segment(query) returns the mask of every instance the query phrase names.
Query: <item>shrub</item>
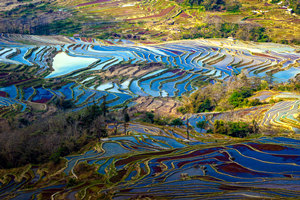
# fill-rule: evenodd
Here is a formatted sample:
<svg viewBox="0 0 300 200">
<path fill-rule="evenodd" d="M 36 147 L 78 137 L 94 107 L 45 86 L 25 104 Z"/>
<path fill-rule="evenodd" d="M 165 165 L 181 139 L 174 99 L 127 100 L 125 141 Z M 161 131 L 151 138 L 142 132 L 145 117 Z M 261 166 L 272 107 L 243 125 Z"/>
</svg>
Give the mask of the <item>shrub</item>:
<svg viewBox="0 0 300 200">
<path fill-rule="evenodd" d="M 247 104 L 246 98 L 250 97 L 252 94 L 252 92 L 250 88 L 241 88 L 240 92 L 239 90 L 238 92 L 237 90 L 232 93 L 228 100 L 230 104 L 234 106 L 235 107 L 241 107 L 245 105 L 246 104 Z"/>
<path fill-rule="evenodd" d="M 160 125 L 165 125 L 169 124 L 170 120 L 171 119 L 167 118 L 158 117 L 154 119 L 154 123 Z"/>
<path fill-rule="evenodd" d="M 71 187 L 78 185 L 80 183 L 74 178 L 70 178 L 69 180 L 68 178 L 67 185 L 66 185 L 68 188 Z"/>
<path fill-rule="evenodd" d="M 209 99 L 205 99 L 202 103 L 198 104 L 197 113 L 203 112 L 210 111 L 213 109 L 213 105 L 212 107 L 211 102 Z"/>
<path fill-rule="evenodd" d="M 260 100 L 256 98 L 255 99 L 248 102 L 248 106 L 255 106 L 260 105 L 263 103 L 261 102 L 260 101 Z"/>
<path fill-rule="evenodd" d="M 71 108 L 75 106 L 74 105 L 73 101 L 69 100 L 64 100 L 66 99 L 59 98 L 55 103 L 55 105 L 59 108 L 63 110 L 66 110 Z"/>
<path fill-rule="evenodd" d="M 241 4 L 239 1 L 231 1 L 230 3 L 226 5 L 226 10 L 230 12 L 238 12 L 240 9 L 242 5 Z"/>
<path fill-rule="evenodd" d="M 196 123 L 196 126 L 201 129 L 205 129 L 207 125 L 207 121 L 200 121 Z"/>
<path fill-rule="evenodd" d="M 58 164 L 60 161 L 60 157 L 69 154 L 69 149 L 65 146 L 61 146 L 56 152 L 52 153 L 49 159 L 50 160 L 54 162 L 56 164 Z"/>
<path fill-rule="evenodd" d="M 145 118 L 142 119 L 143 122 L 152 123 L 154 123 L 154 114 L 150 112 L 146 112 L 146 114 Z"/>
<path fill-rule="evenodd" d="M 250 35 L 249 39 L 253 41 L 260 42 L 270 42 L 269 36 L 265 34 L 266 30 L 264 27 L 255 27 L 250 30 Z"/>
<path fill-rule="evenodd" d="M 181 119 L 179 118 L 173 120 L 171 120 L 173 121 L 169 124 L 175 126 L 179 126 L 183 125 L 183 123 Z"/>
<path fill-rule="evenodd" d="M 177 111 L 181 113 L 182 114 L 186 114 L 187 113 L 187 109 L 185 107 L 181 106 L 177 108 Z"/>
<path fill-rule="evenodd" d="M 255 120 L 252 121 L 252 124 L 251 124 L 244 122 L 228 122 L 221 120 L 216 120 L 214 123 L 213 132 L 216 133 L 227 135 L 234 137 L 245 137 L 250 134 L 257 134 L 259 131 L 258 126 Z"/>
</svg>

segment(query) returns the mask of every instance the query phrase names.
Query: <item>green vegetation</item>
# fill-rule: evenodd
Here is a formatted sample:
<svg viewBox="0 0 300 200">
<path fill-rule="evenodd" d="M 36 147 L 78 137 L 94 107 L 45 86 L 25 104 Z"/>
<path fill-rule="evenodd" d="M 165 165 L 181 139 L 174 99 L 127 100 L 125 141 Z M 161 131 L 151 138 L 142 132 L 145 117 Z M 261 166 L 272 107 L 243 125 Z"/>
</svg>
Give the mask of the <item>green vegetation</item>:
<svg viewBox="0 0 300 200">
<path fill-rule="evenodd" d="M 62 20 L 54 21 L 53 23 L 49 24 L 42 24 L 37 26 L 33 28 L 34 33 L 38 35 L 42 35 L 59 34 L 72 34 L 77 32 L 81 29 L 81 25 L 77 22 L 71 19 L 66 19 Z"/>
<path fill-rule="evenodd" d="M 235 107 L 241 107 L 245 105 L 247 105 L 247 103 L 246 99 L 252 95 L 253 93 L 251 89 L 249 88 L 243 88 L 239 89 L 239 91 L 234 91 L 230 96 L 228 100 L 230 104 L 234 106 Z"/>
<path fill-rule="evenodd" d="M 183 125 L 183 121 L 179 118 L 175 118 L 177 119 L 172 120 L 170 124 L 170 125 L 175 126 L 182 126 Z"/>
<path fill-rule="evenodd" d="M 65 100 L 64 98 L 58 98 L 55 103 L 58 109 L 59 108 L 63 110 L 66 110 L 71 108 L 75 106 L 73 101 L 69 100 Z"/>
<path fill-rule="evenodd" d="M 149 123 L 154 123 L 154 114 L 150 112 L 146 112 L 145 118 L 142 119 L 142 121 Z"/>
<path fill-rule="evenodd" d="M 251 124 L 244 122 L 232 122 L 228 121 L 228 122 L 221 120 L 217 120 L 214 122 L 213 129 L 213 133 L 215 133 L 227 135 L 233 137 L 242 137 L 240 138 L 246 137 L 252 134 L 258 134 L 259 132 L 258 124 L 253 120 Z"/>
<path fill-rule="evenodd" d="M 199 88 L 196 92 L 192 93 L 189 97 L 183 96 L 183 106 L 178 108 L 178 111 L 183 114 L 188 113 L 195 113 L 215 111 L 223 111 L 232 109 L 237 108 L 260 105 L 261 103 L 258 99 L 248 100 L 248 99 L 254 92 L 265 88 L 266 80 L 261 80 L 255 77 L 247 77 L 246 74 L 242 73 L 229 81 L 224 83 L 218 82 L 213 84 L 209 84 Z"/>
<path fill-rule="evenodd" d="M 196 123 L 197 128 L 204 129 L 207 127 L 207 122 L 205 119 L 204 121 L 200 121 Z"/>
<path fill-rule="evenodd" d="M 243 40 L 248 40 L 258 42 L 270 42 L 271 40 L 267 34 L 266 29 L 262 27 L 258 27 L 250 25 L 245 26 L 244 24 L 224 23 L 220 24 L 205 24 L 192 29 L 192 30 L 188 32 L 184 32 L 182 36 L 182 39 L 186 39 L 207 38 L 223 38 L 232 37 Z"/>
<path fill-rule="evenodd" d="M 241 3 L 237 0 L 198 0 L 185 0 L 182 4 L 186 6 L 194 7 L 197 6 L 203 6 L 206 10 L 211 11 L 217 11 L 226 10 L 232 12 L 237 12 L 241 6 Z"/>
<path fill-rule="evenodd" d="M 300 92 L 300 84 L 298 79 L 294 79 L 296 80 L 292 80 L 288 83 L 281 83 L 273 85 L 273 90 L 282 91 L 296 92 Z"/>
<path fill-rule="evenodd" d="M 289 5 L 293 10 L 296 14 L 300 14 L 300 1 L 298 0 L 288 0 Z"/>
<path fill-rule="evenodd" d="M 262 90 L 271 89 L 277 91 L 283 91 L 300 92 L 300 86 L 299 82 L 297 78 L 292 80 L 288 83 L 274 83 L 269 81 L 270 77 L 266 76 L 263 80 L 256 77 L 247 77 L 245 73 L 241 73 L 241 74 L 237 76 L 229 81 L 223 83 L 219 82 L 212 84 L 206 84 L 193 93 L 189 96 L 183 96 L 182 100 L 183 102 L 183 106 L 177 108 L 177 111 L 183 114 L 190 113 L 197 113 L 215 111 L 223 111 L 230 110 L 236 108 L 250 107 L 260 105 L 264 103 L 257 99 L 248 99 L 256 92 Z"/>
<path fill-rule="evenodd" d="M 161 125 L 169 125 L 171 120 L 169 117 L 165 116 L 159 116 L 154 114 L 156 113 L 152 112 L 147 112 L 143 113 L 140 113 L 136 114 L 138 120 L 142 121 L 143 122 L 154 124 Z"/>
<path fill-rule="evenodd" d="M 241 7 L 242 7 L 241 3 L 237 0 L 233 0 L 235 1 L 229 1 L 226 5 L 226 9 L 227 11 L 235 13 L 235 12 L 239 12 Z"/>
<path fill-rule="evenodd" d="M 22 5 L 15 7 L 0 14 L 0 19 L 1 23 L 0 32 L 31 34 L 62 34 L 70 36 L 77 34 L 84 37 L 92 37 L 100 39 L 120 39 L 162 41 L 178 39 L 209 38 L 221 38 L 232 37 L 243 40 L 247 40 L 261 42 L 279 42 L 285 44 L 299 44 L 299 40 L 296 34 L 300 31 L 296 24 L 300 17 L 292 14 L 300 14 L 300 3 L 296 0 L 271 1 L 271 4 L 258 0 L 251 1 L 239 0 L 175 0 L 171 2 L 163 0 L 157 1 L 146 1 L 140 2 L 138 7 L 130 8 L 128 13 L 119 14 L 124 12 L 125 8 L 117 6 L 113 6 L 103 3 L 104 9 L 96 9 L 91 5 L 76 7 L 81 2 L 75 1 L 70 1 L 66 2 L 58 0 L 51 2 L 46 2 L 42 1 L 34 2 L 30 0 L 18 0 Z M 285 8 L 292 8 L 292 13 L 288 12 Z M 170 6 L 174 6 L 172 11 Z"/>
<path fill-rule="evenodd" d="M 232 180 L 233 176 L 242 180 L 253 175 L 253 181 L 263 178 L 276 180 L 280 174 L 293 183 L 294 174 L 287 170 L 277 171 L 281 166 L 294 169 L 298 167 L 289 165 L 295 156 L 289 154 L 298 147 L 292 139 L 285 140 L 282 135 L 292 133 L 293 127 L 300 127 L 299 98 L 300 86 L 299 75 L 287 83 L 276 83 L 280 76 L 272 76 L 278 71 L 298 67 L 297 50 L 276 54 L 276 50 L 252 43 L 229 40 L 187 41 L 148 46 L 132 45 L 129 49 L 126 45 L 99 47 L 107 50 L 109 54 L 102 52 L 96 55 L 97 48 L 91 53 L 94 43 L 89 44 L 90 38 L 81 37 L 77 44 L 62 44 L 69 39 L 65 37 L 37 37 L 17 35 L 12 36 L 27 44 L 37 42 L 35 49 L 18 48 L 8 34 L 2 35 L 7 38 L 5 49 L 0 48 L 3 57 L 5 51 L 10 51 L 9 59 L 19 60 L 23 57 L 32 62 L 37 61 L 39 65 L 32 66 L 1 64 L 0 79 L 2 101 L 0 125 L 0 160 L 1 188 L 0 197 L 21 199 L 25 196 L 34 199 L 111 199 L 115 198 L 132 199 L 163 199 L 183 197 L 186 193 L 185 186 L 181 192 L 175 188 L 170 196 L 160 196 L 170 182 L 182 185 L 180 181 L 201 181 L 201 188 L 210 188 L 215 184 L 217 193 L 200 194 L 198 184 L 189 195 L 193 198 L 216 198 L 231 190 L 235 196 L 238 185 L 232 187 L 222 180 Z M 231 37 L 262 42 L 272 41 L 271 30 L 265 24 L 274 14 L 261 13 L 254 16 L 249 13 L 258 9 L 267 9 L 271 13 L 275 5 L 269 4 L 262 8 L 253 7 L 253 2 L 230 0 L 186 0 L 180 3 L 165 1 L 138 1 L 130 8 L 115 6 L 114 12 L 104 6 L 116 2 L 110 1 L 84 6 L 73 5 L 87 1 L 62 1 L 69 11 L 53 6 L 52 1 L 21 5 L 0 15 L 19 21 L 6 32 L 73 35 L 76 31 L 81 36 L 94 36 L 105 40 L 96 42 L 114 45 L 111 40 L 104 39 L 123 38 L 133 40 L 142 40 L 147 37 L 159 41 L 177 38 L 212 37 Z M 70 56 L 97 57 L 97 61 L 87 67 L 72 72 L 58 77 L 44 79 L 50 70 L 42 71 L 42 64 L 51 65 L 55 55 L 62 51 Z M 239 163 L 242 158 L 239 154 L 246 146 L 248 150 L 243 152 L 248 159 L 256 159 L 258 169 L 253 169 L 243 162 Z M 258 191 L 275 198 L 284 192 L 275 193 L 276 188 L 258 189 Z M 116 16 L 122 9 L 145 11 L 134 15 Z M 141 182 L 150 189 L 155 185 L 155 190 L 142 193 L 134 187 Z M 264 173 L 263 163 L 279 164 L 273 172 Z M 37 19 L 46 12 L 50 17 L 29 25 L 25 23 L 32 18 Z M 252 139 L 262 133 L 281 137 Z M 155 97 L 149 88 L 160 90 L 161 97 Z M 266 156 L 266 160 L 258 157 L 274 150 L 274 155 Z M 18 28 L 20 16 L 24 21 L 24 27 Z M 174 111 L 179 105 L 183 105 L 176 110 L 187 115 L 182 116 Z M 162 63 L 177 63 L 176 68 Z M 245 71 L 239 72 L 243 68 L 251 71 L 251 76 Z M 280 93 L 275 91 L 290 91 L 295 93 Z M 276 156 L 279 152 L 289 157 Z M 130 102 L 134 104 L 129 108 L 125 105 Z M 291 196 L 299 194 L 290 190 Z M 264 73 L 266 77 L 254 77 Z M 183 93 L 190 96 L 177 97 Z M 31 0 L 19 0 L 19 2 L 28 2 Z M 291 15 L 291 22 L 297 18 Z M 244 198 L 243 194 L 234 197 Z M 13 98 L 15 102 L 5 101 Z M 287 46 L 277 48 L 285 50 Z M 120 51 L 111 52 L 120 47 Z M 263 127 L 259 130 L 258 122 Z M 281 103 L 282 99 L 290 99 Z M 259 51 L 251 50 L 258 47 Z M 261 25 L 259 20 L 265 20 Z"/>
</svg>

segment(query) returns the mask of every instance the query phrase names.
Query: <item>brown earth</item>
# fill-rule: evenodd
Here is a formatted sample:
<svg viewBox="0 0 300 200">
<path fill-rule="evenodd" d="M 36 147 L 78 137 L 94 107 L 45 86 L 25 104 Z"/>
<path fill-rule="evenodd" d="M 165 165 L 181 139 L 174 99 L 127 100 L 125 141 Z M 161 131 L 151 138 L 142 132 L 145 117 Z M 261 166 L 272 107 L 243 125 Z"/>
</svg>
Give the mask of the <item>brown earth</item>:
<svg viewBox="0 0 300 200">
<path fill-rule="evenodd" d="M 129 107 L 130 112 L 149 112 L 153 111 L 156 114 L 162 116 L 169 116 L 178 117 L 181 115 L 177 110 L 178 107 L 181 106 L 181 102 L 175 100 L 171 98 L 163 98 L 145 97 L 140 97 L 134 101 L 138 104 L 134 106 L 130 108 Z"/>
</svg>

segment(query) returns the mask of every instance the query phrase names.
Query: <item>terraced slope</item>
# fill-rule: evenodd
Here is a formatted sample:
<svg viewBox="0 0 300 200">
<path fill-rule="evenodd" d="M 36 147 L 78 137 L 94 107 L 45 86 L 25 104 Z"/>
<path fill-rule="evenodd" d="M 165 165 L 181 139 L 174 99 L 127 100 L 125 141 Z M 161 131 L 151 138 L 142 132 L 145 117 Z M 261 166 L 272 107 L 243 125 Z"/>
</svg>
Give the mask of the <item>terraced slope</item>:
<svg viewBox="0 0 300 200">
<path fill-rule="evenodd" d="M 299 122 L 296 118 L 296 114 L 299 114 L 300 106 L 300 100 L 295 100 L 297 101 L 286 101 L 277 103 L 268 110 L 265 114 L 265 116 L 261 122 L 263 126 L 272 126 L 283 127 L 286 129 L 295 130 L 295 132 L 300 133 L 300 126 Z"/>
<path fill-rule="evenodd" d="M 43 169 L 29 168 L 24 174 L 22 181 L 18 181 L 13 174 L 8 174 L 6 180 L 0 180 L 4 183 L 0 186 L 0 197 L 4 198 L 11 194 L 18 198 L 33 197 L 37 195 L 46 198 L 50 196 L 54 199 L 68 196 L 68 198 L 97 198 L 123 199 L 143 197 L 174 199 L 238 199 L 269 198 L 273 199 L 280 198 L 295 198 L 299 196 L 299 174 L 300 170 L 299 155 L 300 151 L 299 140 L 295 139 L 279 137 L 272 138 L 264 137 L 258 139 L 224 144 L 220 145 L 212 143 L 190 142 L 188 143 L 165 136 L 158 135 L 155 131 L 139 125 L 132 125 L 131 128 L 137 130 L 138 134 L 133 136 L 113 137 L 104 140 L 94 148 L 79 155 L 66 156 L 66 166 L 55 173 L 64 173 L 80 179 L 84 176 L 76 166 L 84 163 L 89 166 L 92 173 L 98 174 L 98 179 L 94 179 L 74 187 L 66 187 L 63 180 L 57 180 L 46 187 L 30 190 L 24 190 L 29 184 L 33 188 L 47 181 L 53 175 L 45 173 L 41 179 Z M 144 133 L 140 132 L 139 128 L 143 128 Z"/>
<path fill-rule="evenodd" d="M 19 71 L 26 70 L 26 74 L 30 74 L 31 78 L 8 82 L 0 90 L 3 101 L 2 106 L 17 105 L 22 108 L 16 110 L 17 112 L 22 111 L 26 108 L 26 101 L 38 103 L 48 103 L 59 97 L 71 100 L 75 105 L 77 110 L 94 103 L 100 104 L 105 98 L 111 108 L 121 107 L 128 103 L 130 99 L 141 97 L 174 97 L 189 93 L 197 88 L 194 82 L 220 80 L 225 81 L 231 76 L 239 73 L 243 69 L 248 71 L 250 76 L 264 77 L 268 73 L 274 73 L 274 81 L 285 81 L 298 75 L 300 71 L 300 55 L 295 46 L 249 43 L 224 39 L 184 41 L 151 45 L 133 44 L 125 40 L 107 41 L 83 38 L 77 38 L 10 35 L 2 34 L 0 47 L 1 74 L 0 78 L 4 81 L 9 77 L 10 70 Z M 32 77 L 43 79 L 48 83 L 32 84 Z M 291 115 L 284 117 L 285 121 L 292 120 Z M 37 43 L 34 45 L 27 45 L 27 43 Z"/>
<path fill-rule="evenodd" d="M 198 132 L 207 132 L 203 129 L 201 130 L 196 127 L 197 122 L 202 121 L 207 121 L 208 124 L 213 125 L 215 120 L 233 120 L 233 121 L 237 119 L 241 120 L 250 121 L 254 119 L 259 123 L 260 127 L 268 132 L 275 128 L 276 129 L 284 131 L 290 131 L 296 133 L 300 133 L 299 120 L 296 118 L 300 112 L 300 105 L 299 103 L 300 95 L 295 94 L 287 92 L 282 92 L 278 93 L 266 91 L 261 91 L 251 99 L 257 98 L 261 100 L 272 99 L 286 99 L 285 101 L 281 101 L 277 103 L 264 105 L 241 109 L 234 111 L 205 113 L 189 115 L 183 117 L 184 121 L 188 116 L 191 126 Z"/>
</svg>

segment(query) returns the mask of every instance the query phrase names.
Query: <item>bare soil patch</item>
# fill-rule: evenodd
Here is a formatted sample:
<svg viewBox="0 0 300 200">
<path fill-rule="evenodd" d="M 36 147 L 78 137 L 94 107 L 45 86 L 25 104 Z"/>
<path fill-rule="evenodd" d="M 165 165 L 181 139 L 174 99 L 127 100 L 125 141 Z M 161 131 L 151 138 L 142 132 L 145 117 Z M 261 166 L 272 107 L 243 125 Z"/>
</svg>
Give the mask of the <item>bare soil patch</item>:
<svg viewBox="0 0 300 200">
<path fill-rule="evenodd" d="M 137 104 L 129 109 L 130 112 L 152 112 L 152 111 L 156 114 L 162 116 L 170 116 L 177 117 L 181 115 L 177 110 L 178 107 L 181 106 L 181 102 L 175 100 L 171 98 L 164 98 L 144 97 L 139 97 L 139 98 L 134 101 L 137 103 Z"/>
</svg>

